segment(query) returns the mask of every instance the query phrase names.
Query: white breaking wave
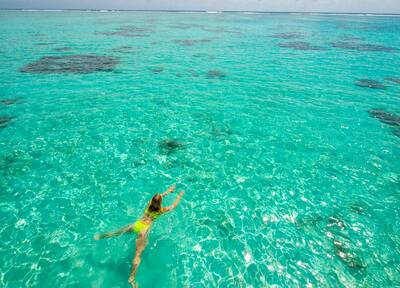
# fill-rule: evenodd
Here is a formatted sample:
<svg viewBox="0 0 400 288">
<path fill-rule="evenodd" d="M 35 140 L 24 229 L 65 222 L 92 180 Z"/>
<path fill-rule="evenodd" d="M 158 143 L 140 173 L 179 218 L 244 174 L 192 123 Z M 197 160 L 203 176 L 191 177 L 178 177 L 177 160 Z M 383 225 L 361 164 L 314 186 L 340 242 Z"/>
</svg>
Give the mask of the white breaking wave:
<svg viewBox="0 0 400 288">
<path fill-rule="evenodd" d="M 314 12 L 310 13 L 301 13 L 303 14 L 307 14 L 315 16 L 343 16 L 364 17 L 400 17 L 400 14 L 382 14 L 364 13 L 319 13 Z"/>
<path fill-rule="evenodd" d="M 349 16 L 358 17 L 400 17 L 400 14 L 385 14 L 363 13 L 330 13 L 308 12 L 274 12 L 240 11 L 228 11 L 230 12 L 244 14 L 277 14 L 300 15 L 325 16 L 346 16 L 351 17 Z M 104 9 L 100 10 L 68 9 L 18 9 L 15 11 L 32 12 L 93 12 L 97 13 L 116 12 L 130 12 L 128 11 L 137 12 L 162 12 L 171 13 L 169 12 L 176 13 L 196 13 L 219 14 L 224 13 L 224 11 L 151 11 L 129 10 L 108 10 Z"/>
<path fill-rule="evenodd" d="M 69 10 L 53 9 L 21 9 L 21 11 L 28 12 L 64 12 Z"/>
</svg>

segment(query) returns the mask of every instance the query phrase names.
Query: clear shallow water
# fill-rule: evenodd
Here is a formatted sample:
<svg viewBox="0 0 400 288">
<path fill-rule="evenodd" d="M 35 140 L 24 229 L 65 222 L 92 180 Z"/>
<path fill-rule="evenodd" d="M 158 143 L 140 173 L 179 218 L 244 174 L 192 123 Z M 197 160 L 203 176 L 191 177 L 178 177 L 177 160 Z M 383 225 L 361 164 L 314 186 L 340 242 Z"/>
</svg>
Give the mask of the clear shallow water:
<svg viewBox="0 0 400 288">
<path fill-rule="evenodd" d="M 400 286 L 400 217 L 400 172 L 398 127 L 385 124 L 367 113 L 373 108 L 400 114 L 399 84 L 385 78 L 400 78 L 400 42 L 400 17 L 335 16 L 274 14 L 229 14 L 116 12 L 112 13 L 62 12 L 0 12 L 0 116 L 3 120 L 0 132 L 0 287 L 129 287 L 127 281 L 134 252 L 133 235 L 96 242 L 91 239 L 96 232 L 113 230 L 137 219 L 154 192 L 162 191 L 175 182 L 187 192 L 177 210 L 159 219 L 154 225 L 137 279 L 141 287 L 359 287 Z M 114 57 L 118 64 L 104 72 L 93 63 L 79 66 L 79 57 L 63 66 L 53 74 L 43 68 L 36 63 L 43 56 L 90 55 Z M 379 81 L 387 89 L 375 89 L 357 86 L 362 79 Z M 182 142 L 178 149 L 163 149 L 162 140 Z M 27 69 L 34 62 L 37 71 Z"/>
</svg>

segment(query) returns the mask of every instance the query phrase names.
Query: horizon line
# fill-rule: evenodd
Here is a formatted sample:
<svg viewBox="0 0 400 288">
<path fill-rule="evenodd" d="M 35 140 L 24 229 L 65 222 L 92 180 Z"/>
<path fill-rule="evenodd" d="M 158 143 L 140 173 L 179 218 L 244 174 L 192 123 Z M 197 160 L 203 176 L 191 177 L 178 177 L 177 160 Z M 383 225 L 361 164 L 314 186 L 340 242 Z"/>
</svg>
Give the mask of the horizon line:
<svg viewBox="0 0 400 288">
<path fill-rule="evenodd" d="M 240 10 L 202 10 L 198 9 L 194 10 L 174 9 L 124 9 L 103 9 L 93 8 L 89 9 L 77 8 L 58 9 L 40 8 L 0 8 L 0 11 L 20 11 L 24 12 L 35 11 L 51 12 L 66 11 L 88 11 L 99 12 L 103 11 L 116 12 L 193 12 L 226 13 L 256 13 L 265 14 L 269 13 L 278 14 L 285 14 L 289 13 L 298 14 L 308 14 L 312 13 L 323 14 L 330 15 L 328 14 L 361 15 L 379 15 L 396 16 L 400 16 L 400 13 L 388 13 L 366 12 L 332 12 L 310 11 L 276 11 Z"/>
</svg>

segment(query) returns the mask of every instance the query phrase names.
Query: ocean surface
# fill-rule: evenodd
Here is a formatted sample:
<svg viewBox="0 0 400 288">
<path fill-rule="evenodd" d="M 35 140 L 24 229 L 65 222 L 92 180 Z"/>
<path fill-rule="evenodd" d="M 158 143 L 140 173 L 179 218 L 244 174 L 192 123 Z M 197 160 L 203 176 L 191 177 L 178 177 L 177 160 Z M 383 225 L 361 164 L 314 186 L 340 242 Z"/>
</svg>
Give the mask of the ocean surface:
<svg viewBox="0 0 400 288">
<path fill-rule="evenodd" d="M 95 233 L 115 230 L 138 219 L 152 195 L 175 183 L 186 192 L 178 209 L 156 220 L 136 278 L 141 287 L 400 287 L 400 17 L 353 15 L 218 13 L 0 11 L 0 287 L 129 287 L 128 278 L 135 249 L 135 234 L 99 241 L 92 240 Z M 175 196 L 169 195 L 166 204 L 171 204 Z"/>
</svg>

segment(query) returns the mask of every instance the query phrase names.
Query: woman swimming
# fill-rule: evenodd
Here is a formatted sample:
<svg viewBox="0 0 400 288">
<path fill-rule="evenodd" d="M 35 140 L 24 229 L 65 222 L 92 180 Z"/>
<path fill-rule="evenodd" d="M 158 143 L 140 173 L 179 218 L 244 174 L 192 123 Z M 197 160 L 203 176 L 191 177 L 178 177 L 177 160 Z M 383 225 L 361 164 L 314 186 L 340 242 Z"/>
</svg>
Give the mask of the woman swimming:
<svg viewBox="0 0 400 288">
<path fill-rule="evenodd" d="M 148 235 L 152 224 L 159 216 L 176 208 L 182 197 L 184 193 L 182 190 L 178 196 L 177 196 L 174 202 L 171 206 L 166 207 L 162 207 L 162 200 L 164 196 L 175 191 L 176 187 L 177 186 L 173 185 L 168 190 L 161 194 L 155 194 L 150 201 L 142 217 L 134 223 L 123 227 L 116 231 L 103 234 L 99 235 L 95 235 L 94 239 L 97 240 L 110 237 L 119 236 L 125 233 L 129 233 L 133 232 L 137 234 L 136 245 L 136 251 L 135 256 L 132 263 L 132 268 L 128 282 L 131 283 L 132 287 L 135 287 L 135 278 L 139 265 L 141 261 L 141 255 L 145 248 L 147 244 L 148 240 Z"/>
</svg>

